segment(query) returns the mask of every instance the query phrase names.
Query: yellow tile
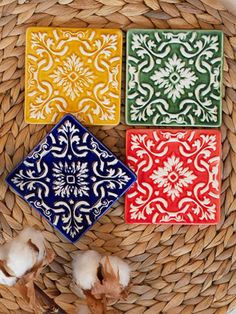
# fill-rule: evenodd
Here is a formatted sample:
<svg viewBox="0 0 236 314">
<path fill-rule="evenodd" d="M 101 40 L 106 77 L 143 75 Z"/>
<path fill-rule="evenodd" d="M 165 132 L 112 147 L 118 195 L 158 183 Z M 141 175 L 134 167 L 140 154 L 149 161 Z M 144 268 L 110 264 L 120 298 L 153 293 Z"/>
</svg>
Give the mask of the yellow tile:
<svg viewBox="0 0 236 314">
<path fill-rule="evenodd" d="M 66 113 L 72 113 L 83 123 L 87 125 L 115 125 L 119 123 L 120 119 L 120 101 L 122 58 L 122 31 L 113 29 L 79 29 L 57 28 L 33 27 L 27 29 L 26 40 L 26 60 L 25 103 L 25 121 L 29 123 L 41 123 L 46 124 L 55 123 Z"/>
</svg>

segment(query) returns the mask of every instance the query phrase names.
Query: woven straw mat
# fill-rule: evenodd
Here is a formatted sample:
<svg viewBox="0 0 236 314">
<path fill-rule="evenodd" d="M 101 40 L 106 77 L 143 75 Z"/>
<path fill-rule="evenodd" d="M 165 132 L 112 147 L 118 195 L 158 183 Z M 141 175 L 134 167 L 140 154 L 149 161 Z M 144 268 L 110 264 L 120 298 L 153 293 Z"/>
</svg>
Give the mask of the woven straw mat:
<svg viewBox="0 0 236 314">
<path fill-rule="evenodd" d="M 68 313 L 73 313 L 78 299 L 71 284 L 71 255 L 78 250 L 94 249 L 102 253 L 111 253 L 127 259 L 132 269 L 132 286 L 127 300 L 118 303 L 112 307 L 122 313 L 135 314 L 179 313 L 183 314 L 200 313 L 204 314 L 225 313 L 236 306 L 236 132 L 236 18 L 224 9 L 218 0 L 95 0 L 48 0 L 44 1 L 10 0 L 0 0 L 0 161 L 0 209 L 1 243 L 9 239 L 21 230 L 24 225 L 38 225 L 56 255 L 55 261 L 42 273 L 37 284 L 59 305 Z M 47 134 L 52 126 L 34 125 L 26 125 L 23 116 L 24 92 L 24 69 L 25 35 L 26 28 L 35 25 L 45 26 L 119 28 L 126 30 L 130 28 L 165 28 L 183 29 L 188 28 L 219 29 L 225 32 L 224 85 L 222 140 L 223 150 L 222 159 L 224 165 L 223 169 L 221 221 L 217 226 L 126 225 L 123 218 L 124 200 L 119 200 L 108 213 L 74 245 L 67 242 L 54 229 L 20 198 L 10 191 L 4 180 L 8 172 Z M 118 156 L 124 159 L 125 149 L 125 132 L 128 128 L 124 122 L 124 106 L 122 106 L 122 122 L 116 127 L 90 127 L 93 133 Z M 14 288 L 0 288 L 0 313 L 33 313 Z"/>
</svg>

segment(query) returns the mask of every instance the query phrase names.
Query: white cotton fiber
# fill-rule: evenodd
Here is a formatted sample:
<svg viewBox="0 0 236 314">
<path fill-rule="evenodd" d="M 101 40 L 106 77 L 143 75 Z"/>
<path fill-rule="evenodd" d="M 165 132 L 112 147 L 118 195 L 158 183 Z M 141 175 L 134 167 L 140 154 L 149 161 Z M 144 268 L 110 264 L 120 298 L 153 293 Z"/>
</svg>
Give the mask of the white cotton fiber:
<svg viewBox="0 0 236 314">
<path fill-rule="evenodd" d="M 6 276 L 0 269 L 0 284 L 3 285 L 11 286 L 15 285 L 15 284 L 17 280 L 17 278 L 15 277 L 10 277 Z"/>
<path fill-rule="evenodd" d="M 18 235 L 20 241 L 26 243 L 26 245 L 29 240 L 33 243 L 32 244 L 36 246 L 38 250 L 37 257 L 37 262 L 41 262 L 45 255 L 45 242 L 43 234 L 39 231 L 31 227 L 27 227 Z"/>
<path fill-rule="evenodd" d="M 0 283 L 7 285 L 13 285 L 16 283 L 17 279 L 21 277 L 43 259 L 45 255 L 45 247 L 44 238 L 41 232 L 30 227 L 27 227 L 15 238 L 0 247 L 0 260 L 2 264 L 0 272 Z"/>
<path fill-rule="evenodd" d="M 28 245 L 25 244 L 27 243 L 22 242 L 18 239 L 9 243 L 9 249 L 8 254 L 6 260 L 6 264 L 7 266 L 16 277 L 20 277 L 24 275 L 27 271 L 31 269 L 37 261 L 37 253 Z"/>
<path fill-rule="evenodd" d="M 4 245 L 7 252 L 5 259 L 7 267 L 15 274 L 18 278 L 22 276 L 28 271 L 36 264 L 40 262 L 43 258 L 45 254 L 45 247 L 44 238 L 41 232 L 31 227 L 27 227 L 14 239 Z"/>
<path fill-rule="evenodd" d="M 77 285 L 78 285 L 84 290 L 90 290 L 93 286 L 98 280 L 97 273 L 99 265 L 101 259 L 101 255 L 98 252 L 91 250 L 84 252 L 78 252 L 75 256 L 72 263 L 73 273 L 73 277 Z"/>
</svg>

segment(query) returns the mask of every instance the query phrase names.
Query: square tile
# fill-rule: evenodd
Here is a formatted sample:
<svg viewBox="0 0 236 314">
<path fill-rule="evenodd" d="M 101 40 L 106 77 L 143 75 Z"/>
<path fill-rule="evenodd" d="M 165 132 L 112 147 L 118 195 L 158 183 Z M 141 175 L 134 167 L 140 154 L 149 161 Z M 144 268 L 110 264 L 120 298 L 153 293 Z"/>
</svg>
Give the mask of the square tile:
<svg viewBox="0 0 236 314">
<path fill-rule="evenodd" d="M 75 242 L 108 210 L 119 197 L 123 195 L 126 191 L 136 179 L 135 175 L 102 144 L 71 115 L 66 115 L 36 147 L 9 175 L 6 180 L 10 186 L 45 218 L 51 225 L 55 227 L 70 241 Z"/>
<path fill-rule="evenodd" d="M 122 60 L 122 32 L 117 29 L 91 29 L 87 28 L 81 29 L 37 27 L 27 28 L 26 41 L 26 60 L 25 97 L 25 121 L 28 123 L 35 123 L 52 124 L 57 122 L 66 113 L 73 113 L 84 125 L 117 125 L 120 120 L 120 104 L 121 82 Z"/>
<path fill-rule="evenodd" d="M 221 96 L 222 92 L 223 48 L 223 32 L 216 30 L 211 31 L 203 30 L 129 30 L 127 34 L 127 53 L 126 120 L 129 125 L 185 126 L 202 127 L 216 127 L 221 125 L 222 105 L 222 101 Z"/>
<path fill-rule="evenodd" d="M 166 129 L 148 130 L 137 130 L 128 130 L 127 135 L 126 151 L 128 164 L 137 176 L 137 181 L 131 188 L 126 195 L 126 222 L 131 223 L 160 223 L 183 224 L 215 224 L 219 222 L 220 214 L 220 171 L 221 136 L 219 131 L 211 129 L 195 130 L 170 130 Z"/>
</svg>

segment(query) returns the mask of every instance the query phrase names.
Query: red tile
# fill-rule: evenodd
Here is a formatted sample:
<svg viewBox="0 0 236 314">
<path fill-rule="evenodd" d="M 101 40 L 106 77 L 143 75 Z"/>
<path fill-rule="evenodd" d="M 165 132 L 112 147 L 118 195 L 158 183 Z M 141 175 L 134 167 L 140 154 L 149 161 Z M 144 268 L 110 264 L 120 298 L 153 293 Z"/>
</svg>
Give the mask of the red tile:
<svg viewBox="0 0 236 314">
<path fill-rule="evenodd" d="M 127 163 L 137 175 L 137 181 L 131 188 L 126 195 L 126 223 L 149 223 L 192 224 L 215 224 L 219 221 L 220 215 L 220 173 L 221 133 L 217 130 L 172 130 L 168 129 L 144 130 L 137 130 L 127 130 L 126 149 Z"/>
</svg>

